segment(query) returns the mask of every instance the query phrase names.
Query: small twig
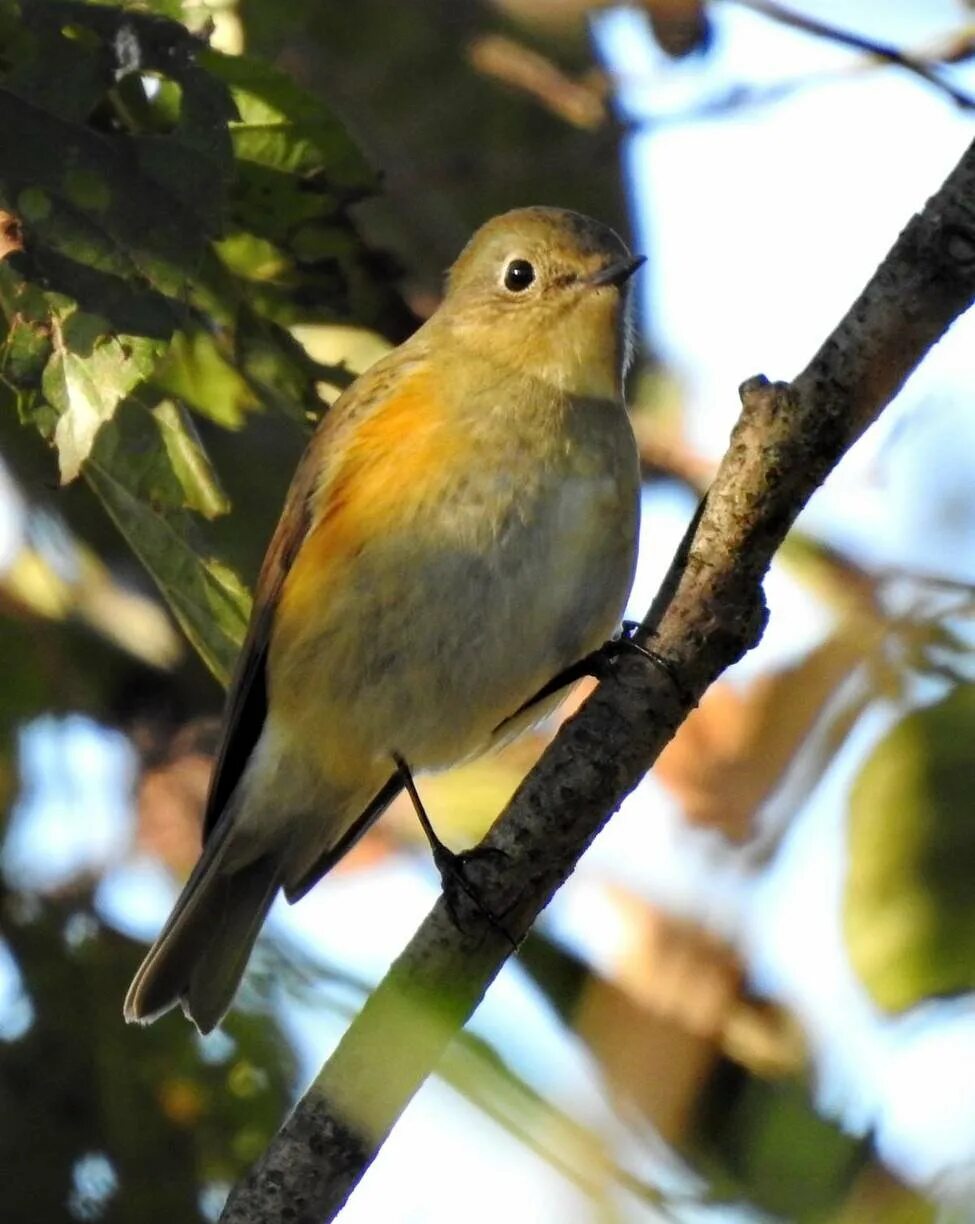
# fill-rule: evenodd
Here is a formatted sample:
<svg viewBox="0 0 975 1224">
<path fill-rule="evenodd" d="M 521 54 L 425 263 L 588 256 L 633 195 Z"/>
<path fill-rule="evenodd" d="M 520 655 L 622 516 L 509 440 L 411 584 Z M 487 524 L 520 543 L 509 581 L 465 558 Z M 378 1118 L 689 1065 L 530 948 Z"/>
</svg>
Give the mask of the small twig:
<svg viewBox="0 0 975 1224">
<path fill-rule="evenodd" d="M 625 131 L 657 130 L 664 127 L 722 118 L 745 110 L 772 106 L 801 91 L 843 81 L 865 72 L 889 65 L 893 61 L 870 52 L 862 58 L 844 65 L 761 84 L 742 80 L 727 85 L 712 94 L 703 96 L 681 110 L 647 110 L 622 122 Z M 948 84 L 935 71 L 935 67 L 967 62 L 975 55 L 975 29 L 966 28 L 952 33 L 939 42 L 914 51 L 897 51 L 899 56 L 926 70 L 923 78 L 930 83 L 933 76 L 937 87 L 948 94 L 951 101 L 966 108 L 975 107 L 975 98 Z M 612 79 L 617 88 L 647 83 L 644 74 L 612 73 Z M 745 7 L 749 0 L 737 0 Z"/>
<path fill-rule="evenodd" d="M 944 79 L 928 62 L 894 46 L 841 29 L 819 20 L 794 11 L 772 0 L 725 0 L 764 15 L 778 22 L 812 35 L 865 53 L 872 57 L 900 67 L 916 75 L 948 96 L 955 104 L 964 109 L 975 109 L 975 98 Z"/>
</svg>

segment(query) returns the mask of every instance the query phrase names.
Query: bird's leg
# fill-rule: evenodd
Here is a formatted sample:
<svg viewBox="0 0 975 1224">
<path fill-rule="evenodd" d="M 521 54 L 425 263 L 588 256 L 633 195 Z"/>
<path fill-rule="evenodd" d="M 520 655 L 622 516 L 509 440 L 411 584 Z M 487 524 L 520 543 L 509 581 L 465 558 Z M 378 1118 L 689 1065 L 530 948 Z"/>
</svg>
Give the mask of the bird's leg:
<svg viewBox="0 0 975 1224">
<path fill-rule="evenodd" d="M 607 675 L 610 663 L 621 655 L 628 652 L 640 655 L 661 670 L 679 691 L 683 692 L 680 681 L 671 663 L 659 654 L 633 640 L 635 634 L 639 629 L 639 622 L 624 620 L 620 635 L 609 640 L 597 649 L 561 671 L 525 702 L 495 730 L 516 719 L 539 703 L 582 678 L 590 676 L 601 680 Z"/>
<path fill-rule="evenodd" d="M 445 845 L 434 830 L 418 792 L 410 769 L 404 758 L 397 753 L 392 754 L 400 777 L 413 805 L 418 820 L 430 846 L 434 862 L 445 884 L 447 877 L 456 872 L 456 860 L 458 856 Z"/>
<path fill-rule="evenodd" d="M 404 758 L 396 752 L 392 756 L 400 777 L 413 805 L 418 820 L 430 846 L 434 862 L 440 875 L 446 903 L 455 926 L 462 927 L 458 916 L 457 891 L 462 891 L 473 905 L 487 918 L 490 923 L 511 945 L 513 950 L 517 951 L 517 944 L 499 919 L 482 900 L 467 873 L 467 865 L 479 857 L 490 856 L 506 857 L 503 851 L 493 848 L 477 848 L 459 853 L 452 852 L 441 840 L 434 829 L 418 792 L 410 769 Z"/>
</svg>

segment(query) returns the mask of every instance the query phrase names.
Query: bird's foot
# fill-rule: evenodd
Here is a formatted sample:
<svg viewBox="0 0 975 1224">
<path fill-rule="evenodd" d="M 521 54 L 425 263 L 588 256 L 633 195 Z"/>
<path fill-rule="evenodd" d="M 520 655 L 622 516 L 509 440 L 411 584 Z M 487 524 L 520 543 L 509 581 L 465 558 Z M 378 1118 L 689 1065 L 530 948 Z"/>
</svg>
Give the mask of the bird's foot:
<svg viewBox="0 0 975 1224">
<path fill-rule="evenodd" d="M 434 862 L 440 875 L 445 901 L 451 920 L 458 929 L 463 930 L 463 899 L 482 914 L 516 951 L 518 945 L 501 920 L 482 899 L 481 891 L 471 876 L 470 868 L 479 862 L 487 862 L 491 857 L 507 859 L 507 855 L 502 851 L 491 847 L 477 847 L 458 853 L 451 851 L 438 836 L 427 814 L 418 792 L 409 766 L 401 755 L 393 753 L 393 759 L 400 777 L 411 799 L 419 822 L 429 844 Z"/>
<path fill-rule="evenodd" d="M 606 642 L 592 657 L 601 659 L 603 667 L 626 653 L 637 654 L 650 662 L 667 677 L 678 692 L 682 692 L 682 685 L 676 669 L 670 661 L 660 654 L 634 640 L 640 628 L 639 622 L 628 620 L 622 622 L 620 634 Z"/>
<path fill-rule="evenodd" d="M 440 875 L 445 903 L 452 922 L 462 931 L 468 923 L 464 912 L 470 913 L 471 906 L 509 943 L 513 951 L 517 951 L 517 942 L 505 925 L 502 917 L 493 911 L 483 898 L 483 892 L 476 879 L 479 867 L 506 861 L 509 857 L 504 851 L 491 847 L 476 847 L 459 853 L 451 852 L 440 841 L 433 853 L 434 861 Z"/>
</svg>

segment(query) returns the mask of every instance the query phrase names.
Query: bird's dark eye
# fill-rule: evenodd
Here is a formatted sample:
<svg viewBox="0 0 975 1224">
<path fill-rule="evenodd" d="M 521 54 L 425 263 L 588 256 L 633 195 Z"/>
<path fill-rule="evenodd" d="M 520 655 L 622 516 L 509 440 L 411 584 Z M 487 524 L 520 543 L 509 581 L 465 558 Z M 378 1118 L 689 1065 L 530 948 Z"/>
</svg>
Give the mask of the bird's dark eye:
<svg viewBox="0 0 975 1224">
<path fill-rule="evenodd" d="M 535 269 L 529 261 L 522 259 L 514 259 L 507 265 L 504 275 L 504 287 L 511 292 L 520 292 L 528 288 L 535 279 Z"/>
</svg>

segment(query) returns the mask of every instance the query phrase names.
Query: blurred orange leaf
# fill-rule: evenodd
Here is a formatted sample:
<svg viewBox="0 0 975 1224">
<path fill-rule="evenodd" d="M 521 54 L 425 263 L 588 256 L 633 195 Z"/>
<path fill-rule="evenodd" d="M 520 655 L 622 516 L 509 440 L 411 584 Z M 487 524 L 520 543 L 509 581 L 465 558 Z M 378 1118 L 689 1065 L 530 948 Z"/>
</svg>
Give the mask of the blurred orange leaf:
<svg viewBox="0 0 975 1224">
<path fill-rule="evenodd" d="M 20 219 L 14 214 L 5 210 L 0 210 L 0 260 L 6 259 L 10 255 L 23 250 L 23 234 Z"/>
<path fill-rule="evenodd" d="M 558 117 L 579 128 L 594 129 L 603 124 L 609 115 L 606 102 L 607 84 L 602 78 L 573 79 L 549 58 L 511 38 L 496 34 L 484 34 L 469 43 L 467 54 L 472 67 L 482 74 L 527 94 Z"/>
<path fill-rule="evenodd" d="M 636 1104 L 667 1139 L 678 1141 L 693 1117 L 698 1099 L 717 1059 L 726 1054 L 763 1076 L 776 1076 L 796 1071 L 804 1062 L 804 1044 L 797 1025 L 782 1009 L 747 997 L 742 966 L 734 948 L 695 922 L 665 914 L 636 895 L 614 888 L 613 900 L 623 913 L 628 939 L 607 976 L 591 975 L 574 1019 L 577 1030 L 597 1057 L 616 1096 Z"/>
<path fill-rule="evenodd" d="M 742 690 L 727 680 L 714 684 L 657 761 L 656 776 L 678 800 L 690 823 L 716 828 L 738 841 L 752 834 L 755 814 L 783 777 L 795 755 L 840 684 L 869 652 L 874 640 L 859 627 L 844 626 L 795 665 L 756 679 Z"/>
<path fill-rule="evenodd" d="M 157 857 L 179 876 L 187 875 L 199 856 L 200 848 L 202 813 L 213 764 L 212 757 L 197 753 L 188 753 L 176 757 L 146 771 L 139 782 L 137 796 L 138 822 L 136 844 L 138 848 Z"/>
</svg>

